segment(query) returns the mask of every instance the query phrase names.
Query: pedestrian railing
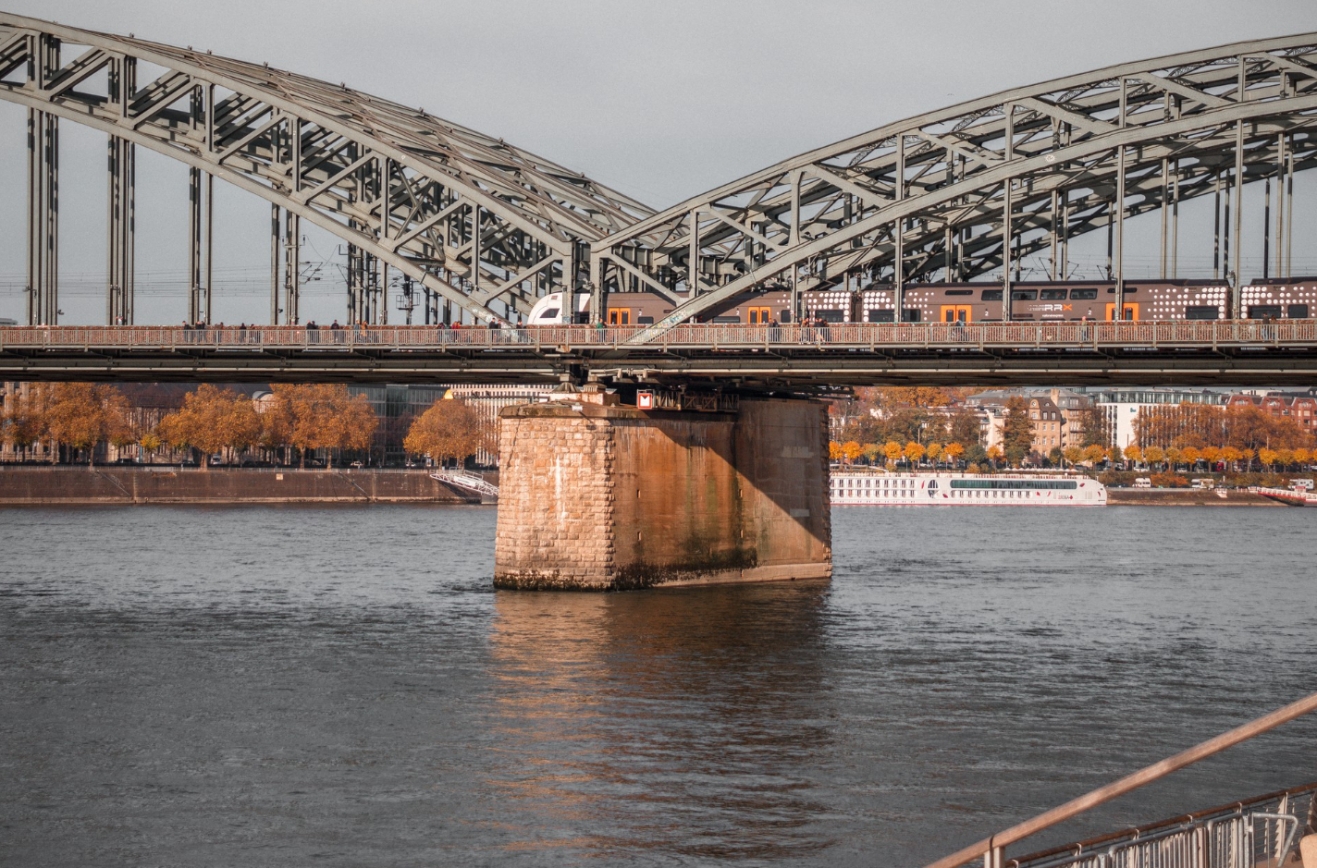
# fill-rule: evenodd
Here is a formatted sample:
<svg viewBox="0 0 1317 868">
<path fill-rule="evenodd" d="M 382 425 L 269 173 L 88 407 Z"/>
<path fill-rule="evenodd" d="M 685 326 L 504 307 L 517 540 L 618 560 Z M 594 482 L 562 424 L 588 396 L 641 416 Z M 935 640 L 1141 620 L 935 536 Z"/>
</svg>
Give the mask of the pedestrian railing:
<svg viewBox="0 0 1317 868">
<path fill-rule="evenodd" d="M 1005 868 L 1125 868 L 1129 866 L 1166 868 L 1280 868 L 1297 854 L 1297 843 L 1309 816 L 1317 782 L 1294 788 L 1120 832 L 1004 861 Z"/>
<path fill-rule="evenodd" d="M 1302 505 L 1317 505 L 1317 493 L 1292 489 L 1288 489 L 1259 486 L 1251 486 L 1248 491 L 1262 496 L 1290 503 Z"/>
<path fill-rule="evenodd" d="M 1295 805 L 1310 808 L 1317 783 L 1162 823 L 1015 859 L 1006 859 L 1006 848 L 1194 763 L 1316 710 L 1317 694 L 1312 695 L 1077 798 L 930 864 L 927 868 L 960 868 L 971 865 L 987 868 L 1203 868 L 1279 868 L 1291 854 L 1308 812 L 1297 813 Z"/>
<path fill-rule="evenodd" d="M 1013 322 L 950 324 L 841 323 L 823 326 L 714 324 L 682 324 L 655 336 L 643 327 L 547 326 L 512 328 L 409 326 L 365 326 L 309 329 L 299 326 L 210 327 L 190 329 L 168 326 L 0 326 L 0 349 L 236 350 L 286 349 L 367 352 L 379 350 L 518 349 L 545 351 L 639 348 L 688 349 L 840 349 L 935 348 L 939 349 L 1064 348 L 1076 349 L 1190 347 L 1317 347 L 1317 319 L 1269 321 L 1247 320 L 1140 322 Z"/>
<path fill-rule="evenodd" d="M 459 472 L 440 470 L 430 473 L 431 478 L 449 484 L 492 498 L 497 498 L 499 494 L 499 488 L 481 477 Z"/>
</svg>

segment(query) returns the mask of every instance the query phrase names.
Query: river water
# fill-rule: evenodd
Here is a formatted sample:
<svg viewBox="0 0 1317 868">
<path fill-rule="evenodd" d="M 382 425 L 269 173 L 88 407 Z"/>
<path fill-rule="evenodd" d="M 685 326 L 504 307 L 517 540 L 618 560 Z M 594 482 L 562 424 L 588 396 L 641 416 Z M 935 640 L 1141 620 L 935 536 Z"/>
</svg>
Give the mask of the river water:
<svg viewBox="0 0 1317 868">
<path fill-rule="evenodd" d="M 1112 507 L 1104 510 L 852 508 L 834 511 L 836 575 L 832 582 L 597 595 L 491 591 L 494 510 L 378 506 L 331 508 L 133 508 L 0 510 L 0 865 L 351 866 L 698 864 L 916 866 L 1317 689 L 1317 581 L 1312 542 L 1317 510 Z M 1317 779 L 1317 721 L 1300 720 L 1038 839 L 1039 847 Z"/>
</svg>

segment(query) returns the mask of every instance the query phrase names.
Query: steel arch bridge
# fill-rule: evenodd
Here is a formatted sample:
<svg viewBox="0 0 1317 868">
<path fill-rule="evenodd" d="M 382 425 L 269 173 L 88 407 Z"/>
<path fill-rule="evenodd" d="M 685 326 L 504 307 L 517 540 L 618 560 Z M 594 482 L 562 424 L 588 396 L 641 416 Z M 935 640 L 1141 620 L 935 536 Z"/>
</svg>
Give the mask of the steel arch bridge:
<svg viewBox="0 0 1317 868">
<path fill-rule="evenodd" d="M 66 118 L 109 135 L 109 274 L 107 323 L 132 323 L 135 147 L 146 147 L 191 166 L 190 320 L 210 319 L 210 190 L 216 177 L 270 201 L 272 208 L 272 322 L 297 322 L 300 219 L 326 229 L 349 245 L 348 316 L 354 321 L 387 322 L 388 269 L 400 272 L 409 291 L 413 281 L 437 308 L 439 298 L 466 310 L 478 321 L 488 321 L 584 274 L 590 244 L 652 213 L 650 209 L 581 175 L 497 139 L 381 98 L 281 70 L 201 52 L 0 13 L 0 99 L 27 107 L 29 136 L 28 320 L 33 324 L 55 324 L 58 316 L 58 120 Z M 148 81 L 138 77 L 147 64 L 160 70 Z"/>
<path fill-rule="evenodd" d="M 594 282 L 604 291 L 652 291 L 668 297 L 677 307 L 643 336 L 651 337 L 746 290 L 770 285 L 798 290 L 890 284 L 901 311 L 901 291 L 909 281 L 968 280 L 999 272 L 1007 303 L 1023 257 L 1047 252 L 1053 280 L 1066 278 L 1069 239 L 1109 226 L 1109 267 L 1122 310 L 1124 221 L 1141 213 L 1161 211 L 1162 273 L 1175 277 L 1179 202 L 1214 194 L 1230 216 L 1216 231 L 1223 275 L 1236 286 L 1244 184 L 1277 181 L 1276 276 L 1287 276 L 1292 244 L 1292 177 L 1317 161 L 1317 33 L 1236 44 L 1125 64 L 997 94 L 888 125 L 795 157 L 652 215 L 593 244 Z"/>
<path fill-rule="evenodd" d="M 1293 241 L 1293 175 L 1317 164 L 1317 33 L 1250 42 L 1131 63 L 1002 93 L 892 124 L 791 159 L 658 213 L 583 176 L 503 142 L 393 102 L 281 70 L 186 49 L 0 13 L 0 98 L 28 109 L 28 322 L 58 323 L 58 125 L 61 117 L 107 133 L 109 170 L 107 323 L 133 323 L 134 149 L 145 146 L 191 167 L 189 320 L 211 319 L 212 179 L 218 177 L 271 202 L 271 324 L 298 322 L 300 220 L 308 220 L 347 242 L 347 318 L 355 322 L 385 323 L 390 268 L 425 295 L 426 321 L 448 319 L 453 305 L 481 323 L 507 317 L 549 292 L 566 287 L 591 290 L 598 319 L 608 292 L 647 289 L 673 301 L 673 313 L 632 340 L 647 341 L 747 289 L 892 286 L 898 311 L 907 282 L 999 278 L 1008 292 L 1024 258 L 1047 252 L 1053 279 L 1067 277 L 1071 238 L 1107 228 L 1111 277 L 1123 294 L 1125 220 L 1160 210 L 1163 275 L 1176 276 L 1179 202 L 1210 195 L 1225 205 L 1216 238 L 1220 269 L 1236 286 L 1245 184 L 1258 181 L 1277 186 L 1275 239 L 1266 227 L 1277 275 L 1288 275 Z"/>
</svg>

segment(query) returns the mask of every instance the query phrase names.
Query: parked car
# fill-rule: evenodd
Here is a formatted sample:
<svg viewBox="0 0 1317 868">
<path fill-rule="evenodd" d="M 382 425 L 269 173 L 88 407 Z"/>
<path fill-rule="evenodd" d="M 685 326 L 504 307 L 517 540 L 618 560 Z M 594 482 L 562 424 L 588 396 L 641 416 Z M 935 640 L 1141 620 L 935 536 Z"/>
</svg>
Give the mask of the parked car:
<svg viewBox="0 0 1317 868">
<path fill-rule="evenodd" d="M 1148 489 L 1152 488 L 1152 483 L 1150 478 L 1146 477 L 1139 477 L 1134 480 L 1133 488 Z"/>
</svg>

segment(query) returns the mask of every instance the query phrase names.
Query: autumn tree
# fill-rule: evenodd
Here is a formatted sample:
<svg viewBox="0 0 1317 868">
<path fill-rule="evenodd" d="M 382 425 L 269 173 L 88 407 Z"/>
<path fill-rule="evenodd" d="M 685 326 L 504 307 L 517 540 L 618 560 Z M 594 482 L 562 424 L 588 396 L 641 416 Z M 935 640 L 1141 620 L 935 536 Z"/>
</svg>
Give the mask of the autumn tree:
<svg viewBox="0 0 1317 868">
<path fill-rule="evenodd" d="M 202 451 L 201 467 L 207 471 L 210 467 L 210 455 L 228 450 L 239 451 L 257 443 L 261 433 L 261 420 L 249 398 L 231 389 L 224 389 L 208 384 L 204 384 L 185 396 L 182 407 L 164 417 L 158 427 L 158 436 L 177 448 L 193 448 Z"/>
<path fill-rule="evenodd" d="M 1082 447 L 1095 446 L 1107 447 L 1114 440 L 1111 421 L 1102 407 L 1091 405 L 1082 409 L 1079 414 L 1082 432 Z"/>
<path fill-rule="evenodd" d="M 45 397 L 42 415 L 44 433 L 56 443 L 77 451 L 87 450 L 89 467 L 94 464 L 95 447 L 103 441 L 125 446 L 134 440 L 128 403 L 122 393 L 112 386 L 87 383 L 61 383 L 53 385 Z"/>
<path fill-rule="evenodd" d="M 959 442 L 949 442 L 943 449 L 943 453 L 952 464 L 956 464 L 965 453 L 965 446 Z"/>
<path fill-rule="evenodd" d="M 921 444 L 912 440 L 906 444 L 903 451 L 904 456 L 912 467 L 918 463 L 922 459 L 926 452 L 925 447 Z"/>
<path fill-rule="evenodd" d="M 843 456 L 843 453 L 841 444 L 835 441 L 829 441 L 829 459 L 833 462 L 840 462 Z M 415 426 L 415 422 L 413 422 L 413 427 Z"/>
<path fill-rule="evenodd" d="M 860 443 L 852 440 L 842 443 L 842 451 L 843 457 L 847 463 L 852 463 L 860 457 L 863 452 L 863 448 Z"/>
<path fill-rule="evenodd" d="M 959 444 L 964 448 L 982 443 L 982 427 L 978 414 L 967 408 L 961 408 L 950 419 L 947 430 L 949 440 Z"/>
<path fill-rule="evenodd" d="M 899 442 L 893 441 L 888 441 L 883 448 L 884 454 L 888 462 L 894 464 L 901 458 L 904 450 L 903 446 Z"/>
<path fill-rule="evenodd" d="M 1062 456 L 1067 463 L 1073 466 L 1078 464 L 1084 460 L 1084 450 L 1077 446 L 1069 446 L 1062 450 Z"/>
<path fill-rule="evenodd" d="M 937 462 L 943 457 L 943 445 L 937 442 L 929 443 L 926 449 L 926 457 L 936 466 Z"/>
<path fill-rule="evenodd" d="M 1029 415 L 1029 403 L 1024 397 L 1012 396 L 1005 402 L 1005 414 L 1003 418 L 1001 448 L 1005 458 L 1012 465 L 1019 465 L 1032 449 L 1034 436 L 1033 423 Z"/>
<path fill-rule="evenodd" d="M 332 466 L 334 455 L 344 449 L 366 449 L 371 445 L 379 419 L 364 395 L 350 396 L 346 386 L 326 384 L 295 385 L 291 384 L 277 384 L 272 387 L 273 398 L 261 414 L 263 426 L 261 442 L 268 447 L 289 446 L 299 451 L 300 467 L 305 467 L 307 453 L 320 448 L 329 452 L 327 465 Z"/>
<path fill-rule="evenodd" d="M 404 440 L 404 448 L 411 453 L 428 455 L 440 462 L 454 458 L 459 464 L 482 448 L 490 445 L 477 410 L 460 399 L 445 398 L 437 401 L 414 421 Z M 839 446 L 840 454 L 845 457 L 847 443 Z"/>
<path fill-rule="evenodd" d="M 24 453 L 46 436 L 46 408 L 52 387 L 44 384 L 31 384 L 17 393 L 9 395 L 5 403 L 3 418 L 0 422 L 3 427 L 3 440 Z"/>
</svg>

